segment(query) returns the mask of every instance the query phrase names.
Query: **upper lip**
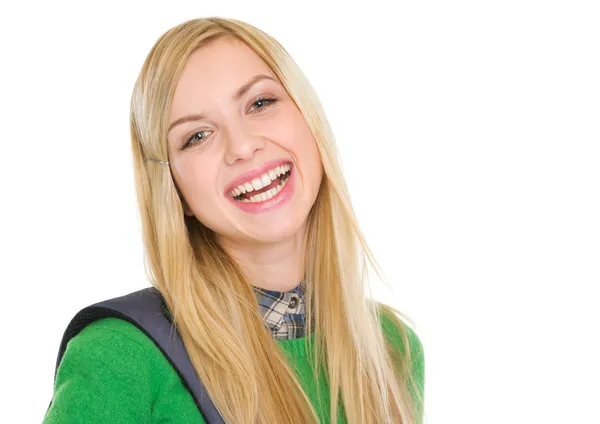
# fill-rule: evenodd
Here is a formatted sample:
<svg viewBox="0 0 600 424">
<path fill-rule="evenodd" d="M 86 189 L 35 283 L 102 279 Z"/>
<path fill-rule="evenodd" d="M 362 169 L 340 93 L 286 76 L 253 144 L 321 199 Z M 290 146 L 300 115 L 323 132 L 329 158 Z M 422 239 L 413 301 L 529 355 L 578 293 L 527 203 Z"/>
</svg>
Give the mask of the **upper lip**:
<svg viewBox="0 0 600 424">
<path fill-rule="evenodd" d="M 227 185 L 225 190 L 225 194 L 229 193 L 230 191 L 246 182 L 251 182 L 255 178 L 259 178 L 269 170 L 281 165 L 283 165 L 287 163 L 291 163 L 291 161 L 287 159 L 275 159 L 266 162 L 240 175 L 234 179 Z"/>
</svg>

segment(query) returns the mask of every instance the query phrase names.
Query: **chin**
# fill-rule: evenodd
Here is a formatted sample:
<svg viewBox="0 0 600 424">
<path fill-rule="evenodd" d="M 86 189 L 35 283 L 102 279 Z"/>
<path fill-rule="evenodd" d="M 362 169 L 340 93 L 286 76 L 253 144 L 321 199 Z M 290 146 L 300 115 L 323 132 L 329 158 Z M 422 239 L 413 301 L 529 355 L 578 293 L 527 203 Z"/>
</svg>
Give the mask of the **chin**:
<svg viewBox="0 0 600 424">
<path fill-rule="evenodd" d="M 264 243 L 273 243 L 286 240 L 300 233 L 304 228 L 301 222 L 285 220 L 280 221 L 275 219 L 270 221 L 268 225 L 264 225 L 250 231 L 246 232 L 246 236 L 257 242 Z"/>
</svg>

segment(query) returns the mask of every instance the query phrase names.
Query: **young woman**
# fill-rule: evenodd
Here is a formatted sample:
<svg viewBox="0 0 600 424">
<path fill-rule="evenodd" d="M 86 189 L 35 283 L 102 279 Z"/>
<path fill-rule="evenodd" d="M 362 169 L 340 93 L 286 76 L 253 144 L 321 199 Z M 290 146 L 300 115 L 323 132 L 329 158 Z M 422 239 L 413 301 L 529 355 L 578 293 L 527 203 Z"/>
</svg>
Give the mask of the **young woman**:
<svg viewBox="0 0 600 424">
<path fill-rule="evenodd" d="M 422 346 L 416 334 L 399 317 L 400 311 L 365 297 L 366 264 L 378 270 L 355 219 L 330 128 L 316 93 L 285 49 L 273 38 L 253 26 L 237 20 L 214 17 L 188 21 L 167 31 L 150 51 L 136 83 L 131 104 L 131 130 L 136 184 L 150 281 L 163 296 L 197 374 L 226 423 L 296 424 L 342 422 L 367 424 L 423 422 L 424 363 Z M 156 345 L 138 327 L 118 318 L 104 318 L 89 325 L 69 342 L 56 376 L 53 400 L 44 423 L 204 423 L 189 392 Z"/>
</svg>

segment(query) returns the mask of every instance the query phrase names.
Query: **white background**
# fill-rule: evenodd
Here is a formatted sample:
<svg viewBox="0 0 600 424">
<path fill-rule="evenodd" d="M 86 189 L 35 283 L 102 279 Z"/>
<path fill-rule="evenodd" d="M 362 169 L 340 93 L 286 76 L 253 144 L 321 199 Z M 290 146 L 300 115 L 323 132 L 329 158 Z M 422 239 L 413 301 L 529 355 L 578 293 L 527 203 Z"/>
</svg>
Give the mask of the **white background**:
<svg viewBox="0 0 600 424">
<path fill-rule="evenodd" d="M 146 54 L 159 36 L 174 25 L 195 17 L 222 16 L 245 20 L 277 38 L 299 64 L 319 94 L 335 132 L 360 223 L 394 291 L 375 286 L 375 297 L 403 310 L 414 319 L 426 353 L 426 420 L 430 423 L 599 423 L 600 373 L 598 286 L 600 279 L 600 15 L 591 1 L 503 1 L 335 2 L 207 2 L 18 2 L 4 3 L 0 12 L 1 68 L 1 248 L 3 300 L 2 415 L 4 422 L 40 423 L 52 396 L 55 360 L 62 334 L 72 316 L 84 306 L 146 287 L 132 173 L 128 120 L 131 90 Z"/>
</svg>

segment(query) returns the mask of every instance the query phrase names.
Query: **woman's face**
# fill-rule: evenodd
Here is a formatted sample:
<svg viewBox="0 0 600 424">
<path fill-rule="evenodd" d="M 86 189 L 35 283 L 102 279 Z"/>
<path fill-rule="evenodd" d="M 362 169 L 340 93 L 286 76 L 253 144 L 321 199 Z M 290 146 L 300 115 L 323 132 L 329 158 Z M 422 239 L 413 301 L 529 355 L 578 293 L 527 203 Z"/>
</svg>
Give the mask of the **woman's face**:
<svg viewBox="0 0 600 424">
<path fill-rule="evenodd" d="M 197 50 L 191 55 L 178 83 L 170 110 L 168 140 L 169 159 L 173 177 L 186 203 L 185 213 L 196 218 L 222 239 L 261 243 L 280 241 L 297 233 L 303 226 L 317 195 L 323 174 L 322 165 L 315 141 L 301 113 L 275 75 L 253 50 L 237 39 L 221 38 Z"/>
</svg>

